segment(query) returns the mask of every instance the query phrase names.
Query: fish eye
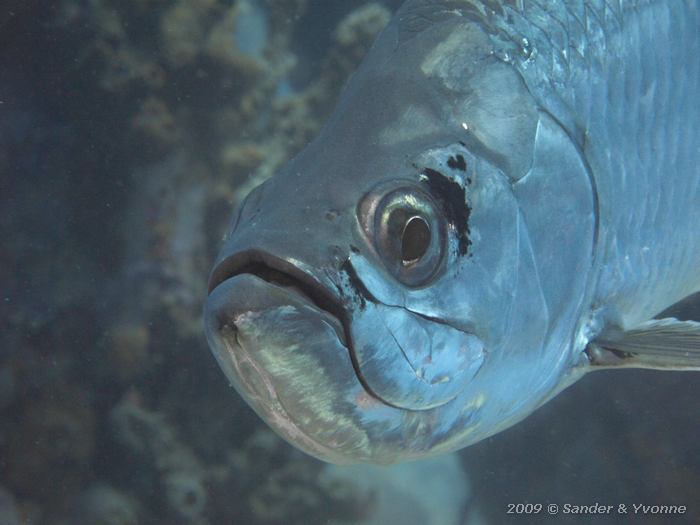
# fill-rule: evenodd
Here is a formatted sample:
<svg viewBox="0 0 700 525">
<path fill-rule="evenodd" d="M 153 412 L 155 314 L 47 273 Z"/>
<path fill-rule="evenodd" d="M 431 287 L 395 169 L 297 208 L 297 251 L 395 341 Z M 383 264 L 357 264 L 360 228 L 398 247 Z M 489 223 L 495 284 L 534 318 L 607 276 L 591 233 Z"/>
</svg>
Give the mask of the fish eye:
<svg viewBox="0 0 700 525">
<path fill-rule="evenodd" d="M 429 225 L 426 220 L 418 216 L 413 216 L 407 222 L 403 230 L 401 241 L 401 253 L 403 266 L 407 266 L 415 263 L 426 253 L 429 247 L 431 234 Z"/>
<path fill-rule="evenodd" d="M 443 215 L 432 197 L 420 188 L 411 184 L 399 186 L 395 183 L 388 187 L 384 185 L 365 197 L 358 208 L 358 217 L 368 238 L 387 269 L 401 283 L 411 287 L 418 287 L 426 285 L 434 278 L 442 266 L 443 256 L 445 249 L 447 225 Z"/>
</svg>

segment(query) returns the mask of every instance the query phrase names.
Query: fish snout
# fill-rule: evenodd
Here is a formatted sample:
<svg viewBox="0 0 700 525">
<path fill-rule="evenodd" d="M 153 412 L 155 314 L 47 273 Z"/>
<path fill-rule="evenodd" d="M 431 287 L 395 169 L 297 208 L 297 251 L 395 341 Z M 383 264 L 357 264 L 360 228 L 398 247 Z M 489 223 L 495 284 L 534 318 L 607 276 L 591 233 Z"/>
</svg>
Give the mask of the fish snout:
<svg viewBox="0 0 700 525">
<path fill-rule="evenodd" d="M 311 285 L 261 263 L 250 262 L 256 259 L 248 254 L 228 263 L 215 276 L 204 312 L 206 335 L 213 353 L 230 382 L 258 415 L 286 440 L 310 454 L 327 461 L 343 463 L 353 459 L 366 460 L 372 452 L 368 448 L 366 432 L 349 414 L 335 411 L 340 407 L 347 407 L 366 394 L 355 373 L 346 341 L 343 324 L 333 314 L 319 306 L 319 293 L 312 291 Z M 284 261 L 275 260 L 272 265 L 285 265 Z"/>
</svg>

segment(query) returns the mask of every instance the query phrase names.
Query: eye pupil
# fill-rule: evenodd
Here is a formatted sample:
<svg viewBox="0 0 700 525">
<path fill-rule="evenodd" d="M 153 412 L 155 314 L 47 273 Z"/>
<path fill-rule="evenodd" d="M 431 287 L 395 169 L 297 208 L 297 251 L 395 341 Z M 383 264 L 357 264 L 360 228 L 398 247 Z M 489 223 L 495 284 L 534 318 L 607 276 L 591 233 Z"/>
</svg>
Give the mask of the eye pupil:
<svg viewBox="0 0 700 525">
<path fill-rule="evenodd" d="M 414 216 L 407 221 L 402 233 L 401 244 L 401 251 L 402 261 L 405 266 L 416 262 L 427 252 L 431 239 L 431 232 L 428 224 L 422 217 Z"/>
</svg>

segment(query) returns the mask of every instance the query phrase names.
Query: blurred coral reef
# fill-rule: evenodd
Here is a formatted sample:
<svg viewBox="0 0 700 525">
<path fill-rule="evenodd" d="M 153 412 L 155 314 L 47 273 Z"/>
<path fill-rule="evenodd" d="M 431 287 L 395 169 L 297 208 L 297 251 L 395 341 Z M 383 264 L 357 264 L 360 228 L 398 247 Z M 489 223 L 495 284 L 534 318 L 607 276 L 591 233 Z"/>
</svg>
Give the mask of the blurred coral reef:
<svg viewBox="0 0 700 525">
<path fill-rule="evenodd" d="M 303 0 L 60 0 L 48 9 L 37 3 L 18 4 L 13 15 L 0 18 L 1 42 L 20 51 L 3 70 L 18 71 L 13 83 L 0 83 L 0 101 L 18 100 L 0 124 L 0 187 L 12 200 L 0 210 L 3 231 L 15 231 L 0 247 L 0 279 L 10 284 L 0 296 L 1 345 L 10 350 L 0 353 L 0 524 L 90 524 L 325 523 L 328 519 L 353 520 L 367 495 L 338 483 L 322 486 L 319 463 L 290 448 L 260 423 L 227 386 L 203 340 L 200 318 L 208 271 L 235 204 L 311 140 L 329 114 L 345 82 L 398 3 L 352 1 L 318 2 Z M 53 91 L 35 93 L 46 100 L 39 103 L 16 86 L 40 84 Z M 322 42 L 320 47 L 304 29 L 311 23 Z M 34 35 L 19 23 L 34 24 Z M 30 42 L 36 55 L 26 55 Z"/>
</svg>

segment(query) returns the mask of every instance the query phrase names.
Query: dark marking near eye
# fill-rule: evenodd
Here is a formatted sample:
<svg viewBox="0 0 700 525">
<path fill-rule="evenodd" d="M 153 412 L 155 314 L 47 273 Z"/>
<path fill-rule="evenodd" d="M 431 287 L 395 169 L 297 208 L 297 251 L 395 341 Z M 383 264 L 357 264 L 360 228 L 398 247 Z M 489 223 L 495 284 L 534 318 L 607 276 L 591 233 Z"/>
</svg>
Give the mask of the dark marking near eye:
<svg viewBox="0 0 700 525">
<path fill-rule="evenodd" d="M 346 273 L 350 285 L 351 285 L 360 301 L 360 309 L 363 310 L 366 306 L 366 301 L 377 303 L 377 300 L 367 288 L 358 276 L 349 259 L 343 263 L 340 270 Z"/>
<path fill-rule="evenodd" d="M 452 169 L 457 169 L 461 171 L 466 171 L 466 162 L 464 158 L 460 153 L 454 157 L 449 157 L 447 161 L 447 165 Z"/>
<path fill-rule="evenodd" d="M 353 245 L 350 245 L 350 249 L 353 253 L 358 254 L 360 253 L 360 249 Z"/>
<path fill-rule="evenodd" d="M 467 254 L 468 248 L 471 244 L 469 237 L 469 227 L 468 223 L 471 211 L 471 209 L 466 202 L 466 198 L 465 189 L 456 182 L 446 177 L 438 171 L 428 168 L 424 168 L 423 173 L 428 179 L 425 183 L 427 184 L 431 192 L 441 203 L 446 213 L 448 221 L 455 229 L 457 233 L 459 255 L 463 256 Z"/>
</svg>

